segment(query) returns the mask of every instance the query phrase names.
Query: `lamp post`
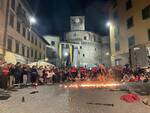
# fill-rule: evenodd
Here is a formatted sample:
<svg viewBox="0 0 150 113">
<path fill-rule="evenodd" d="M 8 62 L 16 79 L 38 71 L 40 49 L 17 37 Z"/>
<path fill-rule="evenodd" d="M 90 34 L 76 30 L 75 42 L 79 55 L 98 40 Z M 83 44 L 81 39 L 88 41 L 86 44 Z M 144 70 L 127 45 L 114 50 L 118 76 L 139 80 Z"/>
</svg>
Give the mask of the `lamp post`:
<svg viewBox="0 0 150 113">
<path fill-rule="evenodd" d="M 36 18 L 32 16 L 29 16 L 29 20 L 31 25 L 38 23 L 37 22 Z"/>
<path fill-rule="evenodd" d="M 28 16 L 28 18 L 29 24 L 30 24 L 28 29 L 29 31 L 30 32 L 32 28 L 32 25 L 36 24 L 37 22 L 36 18 L 33 16 Z M 37 61 L 38 63 L 38 60 Z"/>
<path fill-rule="evenodd" d="M 109 57 L 109 61 L 111 66 L 111 54 L 112 56 L 111 51 L 111 44 L 110 33 L 110 29 L 112 25 L 112 22 L 111 21 L 107 21 L 106 23 L 106 27 L 109 29 L 107 30 L 109 35 L 108 34 L 109 38 L 109 53 L 108 51 L 105 55 Z"/>
<path fill-rule="evenodd" d="M 29 16 L 28 18 L 30 23 L 30 27 L 29 30 L 31 30 L 33 25 L 37 23 L 37 19 L 33 16 Z"/>
</svg>

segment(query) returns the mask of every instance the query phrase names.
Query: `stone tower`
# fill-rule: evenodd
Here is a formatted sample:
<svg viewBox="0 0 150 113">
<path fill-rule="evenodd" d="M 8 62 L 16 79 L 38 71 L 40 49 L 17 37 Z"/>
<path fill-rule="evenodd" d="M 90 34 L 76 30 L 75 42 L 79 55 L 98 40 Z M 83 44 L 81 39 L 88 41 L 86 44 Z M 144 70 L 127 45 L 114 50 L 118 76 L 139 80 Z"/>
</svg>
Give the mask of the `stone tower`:
<svg viewBox="0 0 150 113">
<path fill-rule="evenodd" d="M 72 31 L 80 30 L 78 31 L 82 30 L 85 30 L 85 17 L 83 16 L 71 16 L 70 18 L 70 22 L 71 26 L 70 24 L 71 28 L 71 32 Z"/>
</svg>

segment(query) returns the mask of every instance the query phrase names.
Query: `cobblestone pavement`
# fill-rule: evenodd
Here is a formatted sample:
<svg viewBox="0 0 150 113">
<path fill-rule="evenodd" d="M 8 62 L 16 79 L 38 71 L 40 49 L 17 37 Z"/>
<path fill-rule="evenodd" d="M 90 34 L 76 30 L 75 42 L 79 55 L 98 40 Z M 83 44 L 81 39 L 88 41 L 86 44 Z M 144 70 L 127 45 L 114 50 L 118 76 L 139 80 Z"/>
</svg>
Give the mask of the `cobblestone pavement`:
<svg viewBox="0 0 150 113">
<path fill-rule="evenodd" d="M 36 90 L 40 91 L 39 92 L 34 94 L 29 94 L 33 91 L 35 91 L 35 89 L 30 87 L 30 88 L 21 89 L 16 92 L 11 92 L 11 97 L 7 100 L 0 100 L 0 113 L 150 113 L 150 107 L 149 107 L 145 105 L 141 102 L 131 103 L 127 103 L 123 101 L 120 100 L 121 95 L 125 94 L 127 92 L 115 91 L 110 91 L 106 89 L 65 89 L 61 87 L 58 85 L 53 85 L 51 86 L 39 86 Z M 95 103 L 110 104 L 114 104 L 114 107 L 110 106 L 98 105 L 86 104 L 88 103 Z M 26 102 L 22 102 L 22 97 L 24 97 L 25 101 Z"/>
</svg>

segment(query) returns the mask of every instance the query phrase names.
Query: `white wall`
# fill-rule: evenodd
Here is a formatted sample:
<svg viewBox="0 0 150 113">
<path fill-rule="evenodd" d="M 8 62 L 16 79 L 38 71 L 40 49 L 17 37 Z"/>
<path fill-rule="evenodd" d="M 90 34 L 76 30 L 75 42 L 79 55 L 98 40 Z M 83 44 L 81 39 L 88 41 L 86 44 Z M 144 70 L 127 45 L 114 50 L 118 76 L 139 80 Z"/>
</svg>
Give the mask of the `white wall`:
<svg viewBox="0 0 150 113">
<path fill-rule="evenodd" d="M 99 64 L 101 60 L 101 37 L 98 35 L 92 32 L 84 31 L 71 31 L 73 32 L 69 32 L 65 34 L 65 38 L 67 42 L 71 43 L 75 43 L 78 44 L 79 55 L 79 59 L 80 65 L 86 65 L 95 64 Z M 86 40 L 83 38 L 86 37 Z M 82 48 L 79 47 L 82 46 Z M 84 54 L 85 56 L 82 55 Z"/>
</svg>

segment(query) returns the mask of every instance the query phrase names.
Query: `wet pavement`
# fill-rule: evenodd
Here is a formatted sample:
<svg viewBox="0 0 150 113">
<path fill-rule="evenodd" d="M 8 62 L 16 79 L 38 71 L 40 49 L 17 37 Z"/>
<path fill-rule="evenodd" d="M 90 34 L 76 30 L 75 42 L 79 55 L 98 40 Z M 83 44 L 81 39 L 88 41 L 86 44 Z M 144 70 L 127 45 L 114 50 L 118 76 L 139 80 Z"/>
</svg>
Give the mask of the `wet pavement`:
<svg viewBox="0 0 150 113">
<path fill-rule="evenodd" d="M 146 83 L 139 82 L 135 83 L 137 82 L 133 83 L 130 83 L 127 85 L 131 87 L 133 91 L 142 96 L 146 96 L 150 95 L 150 82 Z"/>
<path fill-rule="evenodd" d="M 10 93 L 5 91 L 1 89 L 0 92 L 0 100 L 8 100 L 6 99 L 10 98 L 11 94 L 10 96 Z"/>
<path fill-rule="evenodd" d="M 140 101 L 140 102 L 131 103 L 127 103 L 119 99 L 122 95 L 127 93 L 128 92 L 120 91 L 111 91 L 108 89 L 99 89 L 95 88 L 89 89 L 91 88 L 67 89 L 63 89 L 65 88 L 58 86 L 60 85 L 52 85 L 50 86 L 40 86 L 36 89 L 30 87 L 28 88 L 20 89 L 16 92 L 11 92 L 11 97 L 7 100 L 0 100 L 0 113 L 150 113 L 150 107 L 149 107 L 145 105 Z M 109 106 L 109 104 L 113 104 L 115 106 Z M 23 100 L 24 97 L 24 102 Z"/>
</svg>

